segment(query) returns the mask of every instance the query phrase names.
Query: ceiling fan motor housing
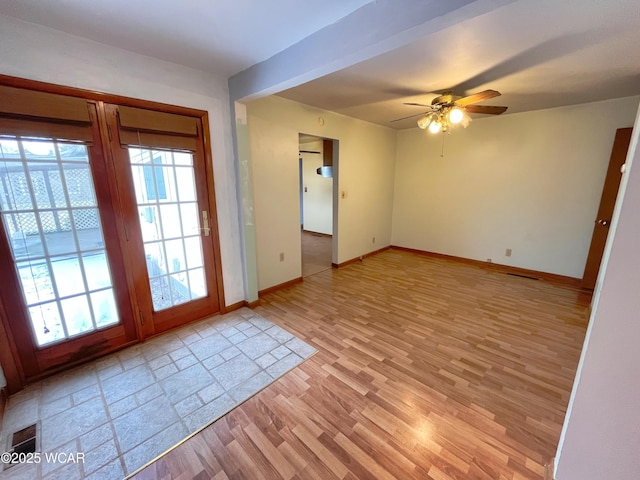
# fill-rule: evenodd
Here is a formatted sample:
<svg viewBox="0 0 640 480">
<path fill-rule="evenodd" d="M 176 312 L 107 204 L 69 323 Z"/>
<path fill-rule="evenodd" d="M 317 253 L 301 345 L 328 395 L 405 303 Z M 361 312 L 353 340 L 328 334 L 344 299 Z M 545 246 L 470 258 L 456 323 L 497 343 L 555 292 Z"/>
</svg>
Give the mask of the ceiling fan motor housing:
<svg viewBox="0 0 640 480">
<path fill-rule="evenodd" d="M 461 98 L 463 97 L 459 96 L 456 96 L 451 92 L 444 92 L 443 94 L 437 97 L 432 100 L 431 105 L 435 106 L 439 105 L 452 103 Z"/>
</svg>

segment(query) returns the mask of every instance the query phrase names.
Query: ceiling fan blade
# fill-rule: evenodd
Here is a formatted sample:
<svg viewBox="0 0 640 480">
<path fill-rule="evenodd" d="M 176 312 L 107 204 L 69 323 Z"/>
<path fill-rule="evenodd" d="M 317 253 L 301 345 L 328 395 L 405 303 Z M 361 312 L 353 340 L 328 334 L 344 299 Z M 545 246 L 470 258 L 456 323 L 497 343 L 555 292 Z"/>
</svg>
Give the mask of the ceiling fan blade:
<svg viewBox="0 0 640 480">
<path fill-rule="evenodd" d="M 410 102 L 406 102 L 402 104 L 404 105 L 413 106 L 417 106 L 431 108 L 431 105 L 422 104 L 418 103 Z"/>
<path fill-rule="evenodd" d="M 496 106 L 474 105 L 470 105 L 465 107 L 465 111 L 469 113 L 478 113 L 483 114 L 498 115 L 504 113 L 508 107 L 502 106 Z"/>
<path fill-rule="evenodd" d="M 425 115 L 432 112 L 428 111 L 427 112 L 423 112 L 416 114 L 411 115 L 404 117 L 395 119 L 390 121 L 390 123 L 391 123 L 407 119 L 420 116 L 423 115 Z"/>
<path fill-rule="evenodd" d="M 454 101 L 453 103 L 460 106 L 465 106 L 469 105 L 493 98 L 501 95 L 501 93 L 497 91 L 493 90 L 487 90 L 465 97 L 464 97 Z"/>
</svg>

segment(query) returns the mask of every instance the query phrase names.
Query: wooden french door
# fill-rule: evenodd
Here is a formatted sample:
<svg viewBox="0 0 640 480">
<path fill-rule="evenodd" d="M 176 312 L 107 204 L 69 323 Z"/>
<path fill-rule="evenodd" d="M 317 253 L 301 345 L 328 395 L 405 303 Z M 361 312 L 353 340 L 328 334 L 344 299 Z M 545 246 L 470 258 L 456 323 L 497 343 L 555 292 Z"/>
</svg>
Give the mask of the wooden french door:
<svg viewBox="0 0 640 480">
<path fill-rule="evenodd" d="M 206 159 L 203 119 L 196 113 L 169 113 L 159 110 L 111 104 L 86 98 L 87 92 L 78 97 L 0 85 L 0 320 L 8 338 L 20 383 L 136 342 L 161 332 L 220 311 L 222 289 L 212 172 Z"/>
<path fill-rule="evenodd" d="M 0 297 L 5 308 L 24 375 L 29 378 L 86 356 L 96 355 L 136 340 L 134 316 L 128 294 L 122 251 L 118 239 L 113 199 L 113 188 L 98 129 L 96 104 L 81 102 L 89 116 L 71 125 L 0 118 L 0 277 Z"/>
<path fill-rule="evenodd" d="M 192 118 L 113 105 L 105 105 L 106 118 L 111 134 L 111 147 L 120 193 L 121 206 L 127 234 L 127 242 L 131 262 L 129 267 L 134 277 L 139 319 L 146 334 L 158 333 L 219 311 L 218 289 L 214 255 L 215 231 L 211 222 L 212 198 L 208 189 L 204 145 L 199 137 L 203 126 Z"/>
</svg>

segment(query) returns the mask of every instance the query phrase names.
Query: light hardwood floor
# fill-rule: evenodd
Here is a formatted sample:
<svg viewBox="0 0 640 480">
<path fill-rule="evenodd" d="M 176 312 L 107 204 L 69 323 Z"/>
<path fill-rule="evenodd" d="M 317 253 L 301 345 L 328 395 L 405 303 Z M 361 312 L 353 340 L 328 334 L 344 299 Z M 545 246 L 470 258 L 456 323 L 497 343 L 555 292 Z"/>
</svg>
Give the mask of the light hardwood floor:
<svg viewBox="0 0 640 480">
<path fill-rule="evenodd" d="M 544 478 L 544 464 L 554 456 L 587 324 L 589 296 L 578 289 L 512 276 L 457 262 L 390 249 L 363 262 L 313 275 L 298 285 L 264 296 L 257 312 L 318 348 L 319 353 L 225 416 L 139 473 L 135 479 L 359 479 L 516 480 Z"/>
</svg>

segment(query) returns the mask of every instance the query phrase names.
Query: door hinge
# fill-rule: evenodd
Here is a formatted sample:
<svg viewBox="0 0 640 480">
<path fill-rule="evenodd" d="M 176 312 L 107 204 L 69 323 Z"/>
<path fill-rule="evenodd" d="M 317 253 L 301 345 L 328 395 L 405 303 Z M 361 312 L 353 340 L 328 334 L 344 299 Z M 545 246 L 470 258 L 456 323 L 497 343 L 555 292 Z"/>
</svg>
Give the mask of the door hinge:
<svg viewBox="0 0 640 480">
<path fill-rule="evenodd" d="M 144 324 L 144 318 L 141 310 L 139 310 L 139 321 L 141 326 L 145 325 Z"/>
</svg>

